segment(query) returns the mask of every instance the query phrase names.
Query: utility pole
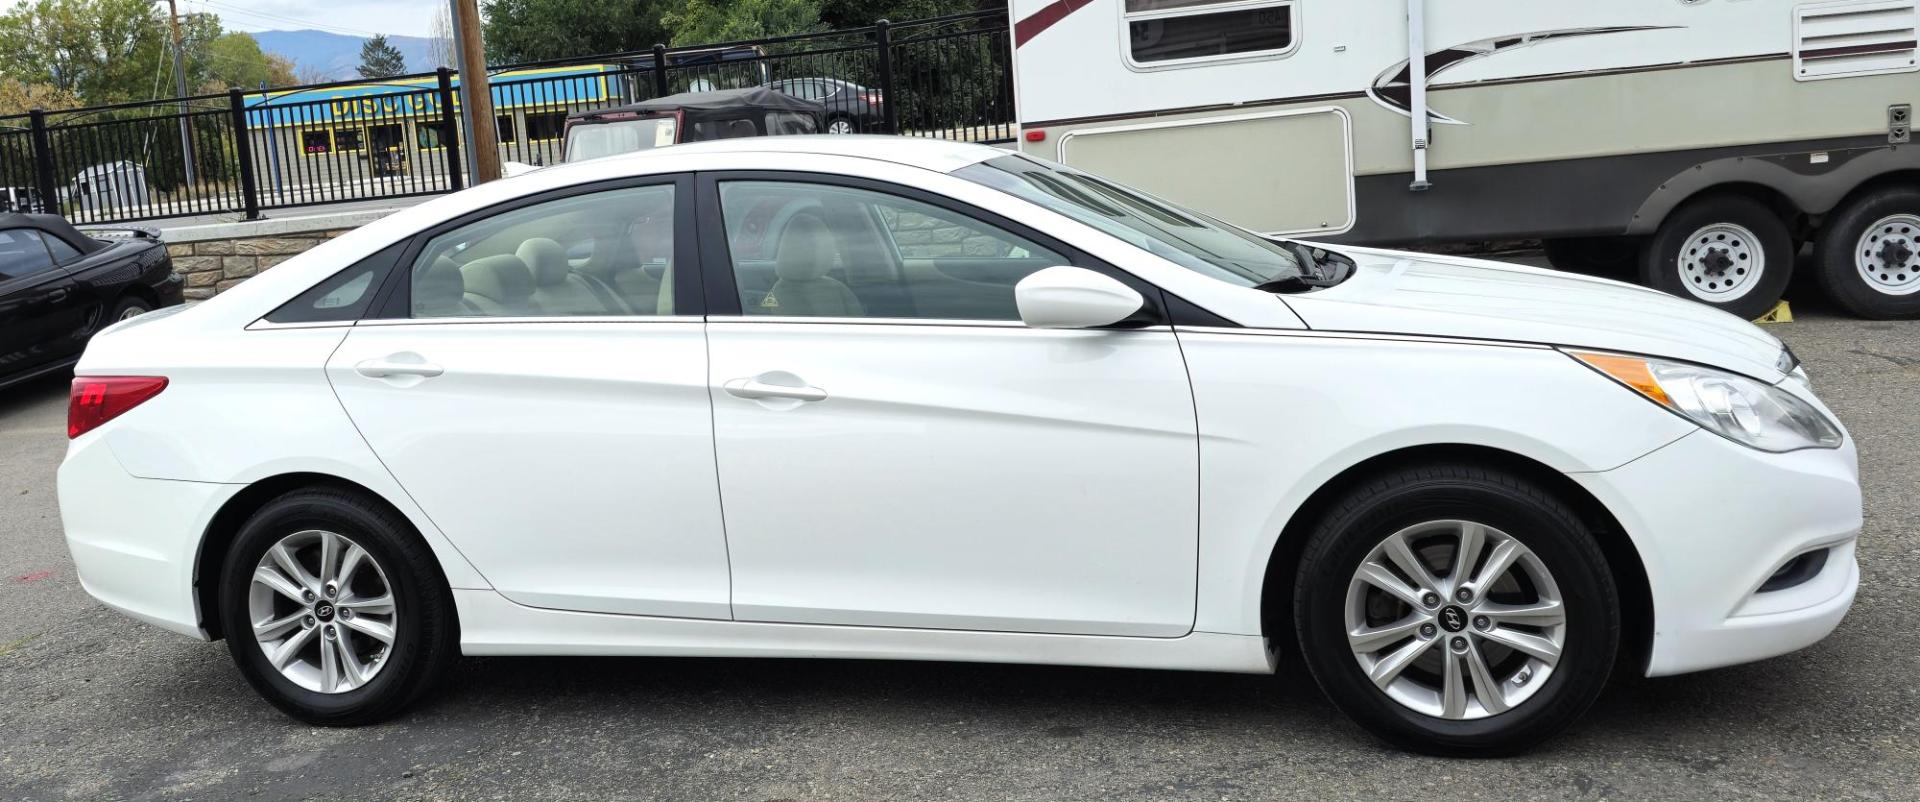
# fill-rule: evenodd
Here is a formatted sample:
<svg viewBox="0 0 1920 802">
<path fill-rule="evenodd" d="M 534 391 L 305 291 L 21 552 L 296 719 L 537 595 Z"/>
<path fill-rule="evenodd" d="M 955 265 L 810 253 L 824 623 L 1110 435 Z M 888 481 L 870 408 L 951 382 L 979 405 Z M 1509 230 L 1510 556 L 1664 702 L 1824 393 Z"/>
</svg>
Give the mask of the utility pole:
<svg viewBox="0 0 1920 802">
<path fill-rule="evenodd" d="M 494 110 L 481 31 L 481 22 L 476 0 L 450 0 L 460 60 L 460 92 L 463 117 L 472 136 L 473 185 L 497 179 L 502 175 Z"/>
<path fill-rule="evenodd" d="M 176 0 L 167 0 L 173 47 L 173 66 L 176 82 L 177 96 L 180 100 L 178 121 L 183 152 L 183 161 L 186 183 L 193 184 L 196 180 L 196 174 L 190 127 L 184 59 L 183 37 Z"/>
</svg>

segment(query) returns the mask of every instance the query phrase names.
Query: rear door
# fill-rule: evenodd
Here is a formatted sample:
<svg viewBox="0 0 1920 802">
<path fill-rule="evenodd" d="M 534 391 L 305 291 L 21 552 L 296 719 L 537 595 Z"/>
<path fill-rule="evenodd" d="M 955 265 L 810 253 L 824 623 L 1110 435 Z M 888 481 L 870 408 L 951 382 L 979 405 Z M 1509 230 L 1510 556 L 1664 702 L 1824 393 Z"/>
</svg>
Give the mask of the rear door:
<svg viewBox="0 0 1920 802">
<path fill-rule="evenodd" d="M 902 185 L 801 174 L 703 175 L 703 253 L 710 290 L 710 385 L 737 619 L 778 622 L 1174 637 L 1192 629 L 1197 539 L 1197 443 L 1192 400 L 1179 348 L 1168 326 L 1092 331 L 1034 330 L 1019 323 L 1012 284 L 1035 269 L 1087 259 L 1012 224 Z"/>
<path fill-rule="evenodd" d="M 697 284 L 687 285 L 693 260 L 688 181 L 668 179 L 648 184 L 569 192 L 478 215 L 428 234 L 404 262 L 406 299 L 387 319 L 361 321 L 345 339 L 326 368 L 341 402 L 376 454 L 431 519 L 505 597 L 522 604 L 544 608 L 680 617 L 727 619 L 729 582 L 712 445 L 706 350 Z"/>
</svg>

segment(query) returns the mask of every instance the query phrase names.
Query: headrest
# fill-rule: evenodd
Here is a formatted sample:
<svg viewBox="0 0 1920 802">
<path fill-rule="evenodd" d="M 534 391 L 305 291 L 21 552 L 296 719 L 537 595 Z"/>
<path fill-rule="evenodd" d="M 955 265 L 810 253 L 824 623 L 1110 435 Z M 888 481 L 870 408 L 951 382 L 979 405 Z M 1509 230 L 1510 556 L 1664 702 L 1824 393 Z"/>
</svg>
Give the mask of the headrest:
<svg viewBox="0 0 1920 802">
<path fill-rule="evenodd" d="M 835 249 L 833 240 L 825 224 L 815 214 L 799 213 L 790 219 L 780 237 L 775 256 L 775 269 L 777 278 L 791 280 L 812 280 L 824 277 L 833 265 Z"/>
<path fill-rule="evenodd" d="M 534 283 L 538 286 L 549 286 L 563 283 L 569 275 L 571 268 L 566 252 L 556 241 L 548 238 L 531 238 L 522 243 L 515 254 L 530 270 Z"/>
<path fill-rule="evenodd" d="M 498 303 L 517 303 L 529 297 L 534 289 L 531 272 L 525 263 L 517 255 L 502 254 L 474 260 L 460 268 L 466 292 L 482 296 Z"/>
<path fill-rule="evenodd" d="M 452 312 L 458 308 L 464 291 L 464 284 L 461 271 L 458 265 L 444 255 L 436 258 L 414 278 L 412 303 L 416 315 L 431 316 Z"/>
</svg>

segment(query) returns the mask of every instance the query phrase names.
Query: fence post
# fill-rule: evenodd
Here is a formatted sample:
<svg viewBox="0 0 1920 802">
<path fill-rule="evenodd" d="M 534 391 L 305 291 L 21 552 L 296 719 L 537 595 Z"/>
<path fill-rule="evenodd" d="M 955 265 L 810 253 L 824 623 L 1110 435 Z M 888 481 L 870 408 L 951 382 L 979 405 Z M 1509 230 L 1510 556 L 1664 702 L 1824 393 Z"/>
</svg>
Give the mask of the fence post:
<svg viewBox="0 0 1920 802">
<path fill-rule="evenodd" d="M 248 128 L 243 91 L 236 87 L 230 87 L 228 95 L 240 177 L 245 219 L 250 220 L 260 219 L 260 202 L 253 161 L 252 144 Z"/>
<path fill-rule="evenodd" d="M 899 124 L 896 93 L 893 78 L 891 24 L 887 19 L 881 19 L 876 24 L 876 41 L 878 65 L 878 76 L 880 85 L 886 132 L 892 134 L 899 134 Z"/>
<path fill-rule="evenodd" d="M 40 212 L 59 214 L 61 210 L 56 194 L 50 137 L 46 126 L 44 109 L 35 108 L 30 111 L 30 137 L 33 153 L 36 190 L 40 195 Z"/>
<path fill-rule="evenodd" d="M 454 105 L 454 93 L 450 69 L 444 66 L 437 69 L 438 87 L 438 103 L 440 107 L 443 136 L 442 144 L 446 162 L 446 170 L 451 191 L 463 190 L 462 155 L 460 151 L 462 137 L 458 125 L 459 116 Z M 476 141 L 475 147 L 481 147 Z"/>
<path fill-rule="evenodd" d="M 652 49 L 654 70 L 655 98 L 669 95 L 669 83 L 666 59 L 666 46 L 662 44 L 655 44 Z"/>
</svg>

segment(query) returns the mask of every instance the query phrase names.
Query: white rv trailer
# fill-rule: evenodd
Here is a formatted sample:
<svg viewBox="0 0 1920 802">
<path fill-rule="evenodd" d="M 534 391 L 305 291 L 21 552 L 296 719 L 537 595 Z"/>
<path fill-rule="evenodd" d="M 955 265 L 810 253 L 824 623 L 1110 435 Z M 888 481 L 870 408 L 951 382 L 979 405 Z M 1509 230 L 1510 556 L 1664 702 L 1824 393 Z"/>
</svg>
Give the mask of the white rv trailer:
<svg viewBox="0 0 1920 802">
<path fill-rule="evenodd" d="M 1012 0 L 1015 87 L 1022 151 L 1115 178 L 1256 230 L 1333 242 L 1413 245 L 1542 237 L 1560 267 L 1637 269 L 1642 282 L 1753 318 L 1773 306 L 1786 285 L 1799 244 L 1814 241 L 1822 286 L 1847 309 L 1871 317 L 1920 316 L 1920 147 L 1909 144 L 1911 108 L 1920 99 L 1915 0 L 1579 0 Z M 1409 53 L 1424 54 L 1420 68 L 1409 70 Z"/>
</svg>

